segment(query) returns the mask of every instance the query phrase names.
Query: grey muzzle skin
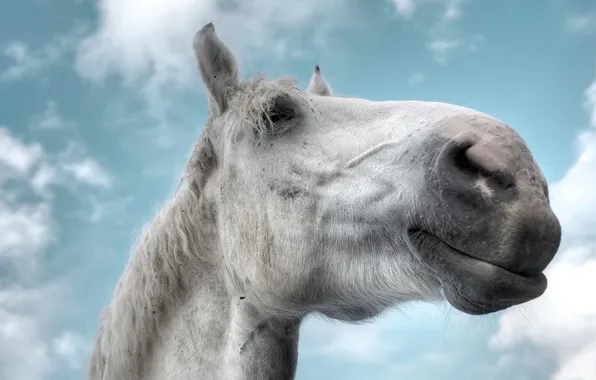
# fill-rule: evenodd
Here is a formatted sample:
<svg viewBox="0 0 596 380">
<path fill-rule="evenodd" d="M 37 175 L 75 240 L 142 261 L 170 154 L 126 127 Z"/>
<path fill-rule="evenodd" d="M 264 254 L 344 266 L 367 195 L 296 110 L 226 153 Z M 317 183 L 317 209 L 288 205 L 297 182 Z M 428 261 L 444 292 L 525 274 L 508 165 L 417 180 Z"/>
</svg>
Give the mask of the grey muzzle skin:
<svg viewBox="0 0 596 380">
<path fill-rule="evenodd" d="M 429 191 L 423 195 L 426 211 L 417 216 L 417 224 L 409 228 L 408 235 L 420 258 L 441 281 L 446 299 L 456 309 L 469 314 L 485 314 L 501 310 L 536 298 L 543 294 L 547 286 L 547 280 L 543 272 L 556 254 L 561 240 L 561 226 L 549 204 L 547 186 L 543 178 L 534 174 L 538 169 L 529 153 L 526 162 L 513 164 L 499 161 L 499 150 L 487 144 L 478 144 L 472 135 L 461 134 L 458 139 L 437 138 L 437 155 L 429 157 L 427 164 L 434 169 L 428 173 Z M 531 165 L 535 166 L 527 169 L 521 165 Z"/>
</svg>

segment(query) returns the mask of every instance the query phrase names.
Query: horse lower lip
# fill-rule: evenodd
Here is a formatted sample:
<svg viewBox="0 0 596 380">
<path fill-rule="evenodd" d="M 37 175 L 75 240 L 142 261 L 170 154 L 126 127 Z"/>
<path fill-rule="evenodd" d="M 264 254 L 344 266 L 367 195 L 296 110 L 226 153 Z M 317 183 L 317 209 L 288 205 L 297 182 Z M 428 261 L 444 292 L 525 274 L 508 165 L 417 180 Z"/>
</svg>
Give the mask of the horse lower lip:
<svg viewBox="0 0 596 380">
<path fill-rule="evenodd" d="M 449 302 L 458 309 L 469 314 L 484 314 L 496 311 L 537 298 L 546 290 L 546 277 L 542 274 L 527 276 L 513 272 L 469 255 L 452 247 L 434 235 L 421 230 L 412 232 L 410 236 L 422 259 L 434 268 L 446 288 L 445 293 Z"/>
</svg>

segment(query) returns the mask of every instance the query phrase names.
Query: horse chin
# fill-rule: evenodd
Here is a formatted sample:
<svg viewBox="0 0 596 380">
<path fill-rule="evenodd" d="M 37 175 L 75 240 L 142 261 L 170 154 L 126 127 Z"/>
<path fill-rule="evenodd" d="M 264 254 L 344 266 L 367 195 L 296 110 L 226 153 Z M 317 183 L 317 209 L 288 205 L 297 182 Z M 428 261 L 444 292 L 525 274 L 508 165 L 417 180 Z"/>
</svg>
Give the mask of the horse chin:
<svg viewBox="0 0 596 380">
<path fill-rule="evenodd" d="M 437 237 L 425 231 L 417 231 L 410 236 L 419 257 L 425 262 L 442 282 L 444 296 L 451 305 L 458 310 L 471 315 L 479 315 L 488 314 L 530 301 L 542 295 L 547 288 L 547 281 L 545 275 L 541 273 L 530 275 L 518 274 L 467 254 L 452 247 Z"/>
</svg>

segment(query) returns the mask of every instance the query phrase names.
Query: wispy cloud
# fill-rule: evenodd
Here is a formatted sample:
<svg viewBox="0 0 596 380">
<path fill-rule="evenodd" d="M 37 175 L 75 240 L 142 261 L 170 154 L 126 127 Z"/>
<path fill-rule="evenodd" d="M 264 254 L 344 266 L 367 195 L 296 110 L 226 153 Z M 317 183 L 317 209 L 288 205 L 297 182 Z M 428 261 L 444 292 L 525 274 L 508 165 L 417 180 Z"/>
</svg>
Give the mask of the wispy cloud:
<svg viewBox="0 0 596 380">
<path fill-rule="evenodd" d="M 441 64 L 446 64 L 454 53 L 459 50 L 475 51 L 479 49 L 484 40 L 481 35 L 474 35 L 468 38 L 455 38 L 451 39 L 445 38 L 439 38 L 428 41 L 426 47 L 432 54 L 434 59 Z"/>
<path fill-rule="evenodd" d="M 43 156 L 43 148 L 39 143 L 35 143 L 28 145 L 22 141 L 12 137 L 8 128 L 0 126 L 0 165 L 4 166 L 9 170 L 14 171 L 22 175 L 27 174 L 31 169 Z"/>
<path fill-rule="evenodd" d="M 40 252 L 53 239 L 52 230 L 52 223 L 50 215 L 50 207 L 47 203 L 25 204 L 14 201 L 0 193 L 0 231 L 2 231 L 2 236 L 0 239 L 0 259 L 13 258 L 23 259 Z"/>
<path fill-rule="evenodd" d="M 31 287 L 13 286 L 9 288 L 0 288 L 0 378 L 15 380 L 37 380 L 45 378 L 59 368 L 59 361 L 65 361 L 74 368 L 78 368 L 84 363 L 82 359 L 88 349 L 82 338 L 76 333 L 69 331 L 58 332 L 54 337 L 50 326 L 59 319 L 60 305 L 64 305 L 63 288 L 57 284 L 50 284 Z"/>
<path fill-rule="evenodd" d="M 411 18 L 417 8 L 417 2 L 414 0 L 392 0 L 396 12 L 398 16 L 405 18 Z"/>
<path fill-rule="evenodd" d="M 64 331 L 61 335 L 53 339 L 52 345 L 55 352 L 68 364 L 71 369 L 80 369 L 85 360 L 85 358 L 90 352 L 89 342 L 85 340 L 79 335 L 71 331 Z"/>
<path fill-rule="evenodd" d="M 6 68 L 0 68 L 0 80 L 8 82 L 15 81 L 40 73 L 44 70 L 58 63 L 62 58 L 76 47 L 84 31 L 84 28 L 76 28 L 73 32 L 56 36 L 48 43 L 40 47 L 32 49 L 29 45 L 22 41 L 14 41 L 10 43 L 5 47 L 3 52 L 5 57 L 9 58 L 13 62 Z"/>
<path fill-rule="evenodd" d="M 428 50 L 432 53 L 436 61 L 442 64 L 445 64 L 452 53 L 455 49 L 459 48 L 461 43 L 459 40 L 455 39 L 450 40 L 446 39 L 437 39 L 428 42 L 426 46 Z"/>
<path fill-rule="evenodd" d="M 282 59 L 296 50 L 316 48 L 315 41 L 324 41 L 324 35 L 347 22 L 348 16 L 342 14 L 347 0 L 281 2 L 274 0 L 260 0 L 247 2 L 206 0 L 193 1 L 179 0 L 154 0 L 141 3 L 135 0 L 102 0 L 97 3 L 100 14 L 98 27 L 78 46 L 77 67 L 81 77 L 94 81 L 101 81 L 113 74 L 122 78 L 124 83 L 141 87 L 154 112 L 161 107 L 163 91 L 175 89 L 194 89 L 195 73 L 191 46 L 194 33 L 207 22 L 214 22 L 220 35 L 239 57 L 246 59 L 261 57 L 263 52 L 270 57 L 274 52 Z M 290 17 L 280 17 L 280 15 L 293 15 Z"/>
<path fill-rule="evenodd" d="M 416 87 L 420 85 L 425 79 L 425 75 L 421 72 L 415 72 L 415 73 L 411 75 L 408 79 L 408 85 L 412 87 Z"/>
<path fill-rule="evenodd" d="M 74 142 L 64 151 L 55 156 L 47 154 L 41 144 L 37 142 L 27 143 L 17 137 L 12 135 L 9 129 L 5 127 L 0 127 L 0 167 L 4 168 L 0 180 L 4 180 L 17 178 L 26 182 L 32 188 L 42 194 L 47 194 L 48 186 L 60 184 L 65 185 L 85 185 L 93 187 L 110 188 L 114 182 L 110 173 L 93 158 L 86 155 L 81 145 Z"/>
<path fill-rule="evenodd" d="M 439 10 L 439 22 L 450 22 L 459 18 L 462 13 L 462 7 L 467 0 L 390 0 L 394 8 L 397 15 L 404 18 L 411 18 L 415 12 L 420 9 L 427 8 L 435 10 Z"/>
<path fill-rule="evenodd" d="M 112 187 L 112 178 L 93 158 L 84 158 L 83 160 L 76 162 L 67 162 L 62 164 L 62 168 L 67 172 L 73 175 L 77 181 L 93 186 L 108 188 Z"/>
<path fill-rule="evenodd" d="M 0 128 L 0 172 L 4 174 L 0 186 L 0 263 L 3 268 L 8 268 L 11 278 L 10 286 L 0 282 L 0 379 L 35 380 L 44 378 L 58 368 L 57 362 L 63 360 L 72 368 L 79 368 L 88 346 L 74 331 L 58 331 L 57 337 L 51 334 L 58 319 L 57 315 L 66 303 L 63 297 L 66 288 L 57 282 L 48 284 L 41 280 L 42 262 L 48 251 L 58 239 L 58 226 L 53 213 L 53 185 L 68 188 L 73 185 L 82 184 L 94 187 L 106 187 L 112 184 L 106 171 L 90 157 L 68 153 L 54 156 L 49 154 L 40 142 L 25 140 L 16 136 L 7 128 Z M 23 191 L 29 188 L 36 191 L 36 196 L 22 196 Z M 6 186 L 8 179 L 12 186 Z"/>
<path fill-rule="evenodd" d="M 462 11 L 462 7 L 465 1 L 466 0 L 446 0 L 445 2 L 443 14 L 442 16 L 445 21 L 453 21 L 459 19 L 461 15 Z"/>
<path fill-rule="evenodd" d="M 122 217 L 117 220 L 121 221 L 124 220 L 124 216 L 127 205 L 131 203 L 133 199 L 131 196 L 115 199 L 107 201 L 106 200 L 100 201 L 97 198 L 91 197 L 89 201 L 91 210 L 89 214 L 89 222 L 96 224 L 101 222 L 110 216 L 119 215 Z"/>
<path fill-rule="evenodd" d="M 0 203 L 0 261 L 15 268 L 18 273 L 28 278 L 38 272 L 37 259 L 56 238 L 56 228 L 52 215 L 52 202 L 55 186 L 59 186 L 76 194 L 80 185 L 95 188 L 109 188 L 113 182 L 112 177 L 92 158 L 81 153 L 75 155 L 72 148 L 56 156 L 47 153 L 41 143 L 35 141 L 27 142 L 11 133 L 8 128 L 0 128 Z M 33 196 L 27 195 L 29 190 L 33 191 Z"/>
<path fill-rule="evenodd" d="M 43 302 L 43 292 L 38 290 L 34 291 L 28 291 L 21 289 L 0 289 L 0 377 L 4 379 L 27 380 L 37 380 L 45 377 L 53 369 L 53 364 L 50 350 L 41 335 L 41 323 L 31 311 L 35 311 L 35 302 Z"/>
<path fill-rule="evenodd" d="M 573 32 L 586 33 L 591 33 L 596 32 L 596 10 L 594 11 L 582 14 L 577 13 L 572 15 L 568 17 L 566 21 L 566 25 L 569 30 Z"/>
<path fill-rule="evenodd" d="M 483 36 L 479 34 L 473 34 L 469 36 L 463 35 L 459 30 L 458 22 L 462 17 L 466 0 L 392 0 L 397 16 L 407 19 L 413 18 L 414 12 L 423 11 L 433 12 L 434 16 L 434 21 L 428 25 L 428 39 L 425 46 L 437 62 L 445 65 L 448 61 L 456 52 L 461 50 L 474 51 L 478 50 L 484 40 Z"/>
<path fill-rule="evenodd" d="M 309 323 L 307 328 L 312 331 L 318 329 L 326 329 L 328 341 L 307 354 L 332 356 L 364 363 L 383 363 L 393 354 L 399 351 L 400 347 L 393 342 L 386 339 L 386 335 L 392 330 L 388 323 L 391 319 L 380 320 L 375 323 L 370 323 L 363 325 L 335 324 L 334 328 L 330 330 L 328 321 L 312 319 Z"/>
<path fill-rule="evenodd" d="M 60 112 L 57 102 L 51 100 L 46 103 L 46 107 L 43 112 L 33 117 L 30 122 L 30 129 L 37 131 L 52 131 L 70 129 L 74 128 L 76 125 L 73 121 L 66 119 Z"/>
</svg>

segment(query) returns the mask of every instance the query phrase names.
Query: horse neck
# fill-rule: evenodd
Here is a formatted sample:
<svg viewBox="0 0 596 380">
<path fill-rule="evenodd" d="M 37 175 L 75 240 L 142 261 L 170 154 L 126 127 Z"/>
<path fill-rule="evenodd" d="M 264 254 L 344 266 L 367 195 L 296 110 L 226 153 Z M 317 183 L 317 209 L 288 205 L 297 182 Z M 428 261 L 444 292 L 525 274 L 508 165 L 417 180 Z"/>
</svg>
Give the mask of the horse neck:
<svg viewBox="0 0 596 380">
<path fill-rule="evenodd" d="M 153 329 L 150 323 L 144 323 L 145 331 L 155 331 L 149 336 L 145 336 L 151 343 L 143 344 L 148 350 L 137 351 L 137 360 L 129 355 L 121 355 L 124 361 L 118 365 L 121 369 L 130 368 L 130 360 L 138 361 L 139 379 L 206 379 L 254 380 L 269 379 L 290 380 L 294 378 L 296 368 L 298 339 L 300 320 L 282 319 L 262 315 L 249 300 L 230 294 L 226 286 L 223 269 L 218 254 L 219 238 L 216 229 L 216 209 L 201 195 L 193 194 L 189 187 L 178 193 L 176 199 L 164 208 L 144 233 L 145 237 L 138 247 L 132 261 L 123 278 L 125 282 L 127 277 L 136 279 L 125 287 L 125 293 L 139 292 L 118 298 L 143 298 L 153 300 L 161 300 L 159 305 L 136 305 L 135 319 L 156 322 Z M 145 254 L 160 255 L 150 267 L 152 276 L 138 276 L 139 271 L 146 271 L 145 265 L 138 266 Z M 167 281 L 168 287 L 155 289 L 145 289 L 153 279 L 164 281 L 163 276 L 169 277 Z M 112 327 L 120 323 L 120 336 L 124 333 L 121 322 L 114 318 L 110 323 Z M 121 303 L 120 310 L 126 310 L 126 305 Z M 170 374 L 173 362 L 176 372 Z M 179 292 L 174 297 L 172 291 Z"/>
<path fill-rule="evenodd" d="M 140 378 L 158 379 L 173 378 L 184 380 L 188 379 L 213 380 L 225 379 L 234 380 L 263 380 L 267 379 L 286 380 L 294 379 L 297 361 L 298 334 L 301 321 L 268 317 L 263 317 L 248 299 L 230 295 L 225 286 L 220 268 L 202 263 L 198 263 L 189 269 L 189 293 L 179 305 L 172 310 L 171 315 L 161 328 L 162 333 L 153 354 L 145 360 L 145 376 Z M 176 367 L 177 373 L 164 373 L 164 366 L 167 362 L 169 368 Z"/>
<path fill-rule="evenodd" d="M 181 307 L 178 320 L 188 321 L 194 319 L 195 327 L 193 340 L 194 354 L 187 357 L 189 363 L 203 362 L 205 368 L 199 368 L 198 379 L 263 380 L 267 379 L 286 380 L 293 380 L 296 370 L 299 333 L 301 319 L 279 318 L 263 314 L 251 299 L 229 291 L 224 276 L 225 271 L 221 260 L 213 260 L 219 264 L 211 266 L 204 263 L 197 263 L 188 280 L 189 286 L 189 302 Z M 219 244 L 207 240 L 205 245 L 214 251 L 206 253 L 208 257 L 214 258 L 223 257 L 218 251 Z M 211 238 L 219 240 L 218 233 L 202 231 L 201 235 L 207 239 Z M 190 331 L 187 326 L 181 330 Z"/>
</svg>

